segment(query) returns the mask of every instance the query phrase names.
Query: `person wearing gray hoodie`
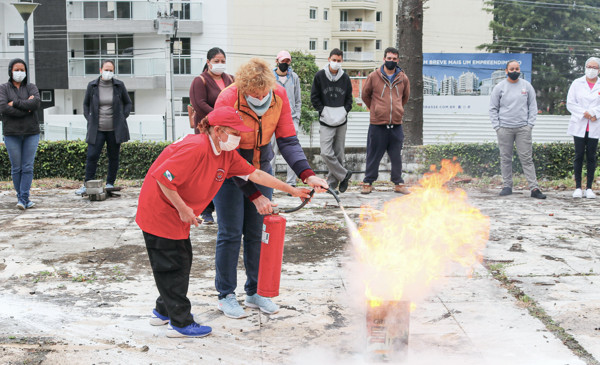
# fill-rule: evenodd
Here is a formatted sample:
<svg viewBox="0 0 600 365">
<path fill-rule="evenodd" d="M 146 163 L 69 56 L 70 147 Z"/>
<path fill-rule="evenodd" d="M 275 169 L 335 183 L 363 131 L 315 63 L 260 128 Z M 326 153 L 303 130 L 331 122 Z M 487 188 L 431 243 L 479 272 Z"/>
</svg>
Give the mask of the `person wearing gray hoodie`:
<svg viewBox="0 0 600 365">
<path fill-rule="evenodd" d="M 301 111 L 301 107 L 302 103 L 301 96 L 300 79 L 290 66 L 291 62 L 291 54 L 287 51 L 283 50 L 278 53 L 276 58 L 277 66 L 273 71 L 278 85 L 285 88 L 290 105 L 293 122 L 297 133 L 298 134 Z M 297 177 L 292 168 L 287 164 L 287 172 L 286 183 L 295 187 Z M 275 136 L 273 136 L 272 144 L 273 146 L 274 157 L 271 163 L 274 174 L 276 171 L 276 160 L 278 152 L 277 144 L 275 140 Z"/>
<path fill-rule="evenodd" d="M 321 70 L 316 73 L 312 86 L 311 95 L 311 101 L 314 108 L 319 112 L 321 156 L 329 169 L 327 181 L 332 189 L 339 188 L 339 192 L 345 192 L 353 172 L 343 167 L 344 159 L 345 139 L 347 127 L 347 116 L 352 108 L 353 100 L 351 79 L 341 68 L 343 60 L 343 52 L 336 48 L 331 51 L 328 64 Z"/>
</svg>

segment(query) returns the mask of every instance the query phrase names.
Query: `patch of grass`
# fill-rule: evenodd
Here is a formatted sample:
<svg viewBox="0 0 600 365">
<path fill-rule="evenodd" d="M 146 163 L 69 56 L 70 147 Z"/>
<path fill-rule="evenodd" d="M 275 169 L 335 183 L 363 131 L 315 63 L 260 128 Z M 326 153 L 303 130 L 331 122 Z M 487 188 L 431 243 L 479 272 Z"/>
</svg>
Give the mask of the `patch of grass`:
<svg viewBox="0 0 600 365">
<path fill-rule="evenodd" d="M 35 283 L 37 283 L 41 281 L 45 281 L 47 278 L 53 276 L 53 273 L 49 271 L 42 271 L 36 274 L 35 275 L 32 281 Z"/>
<path fill-rule="evenodd" d="M 80 274 L 76 276 L 73 277 L 72 281 L 77 282 L 89 282 L 91 283 L 98 279 L 97 278 L 93 273 L 88 275 L 86 274 Z"/>
<path fill-rule="evenodd" d="M 121 282 L 125 280 L 126 280 L 126 278 L 124 274 L 123 274 L 118 266 L 114 266 L 112 269 L 112 272 L 111 279 L 115 281 Z"/>
</svg>

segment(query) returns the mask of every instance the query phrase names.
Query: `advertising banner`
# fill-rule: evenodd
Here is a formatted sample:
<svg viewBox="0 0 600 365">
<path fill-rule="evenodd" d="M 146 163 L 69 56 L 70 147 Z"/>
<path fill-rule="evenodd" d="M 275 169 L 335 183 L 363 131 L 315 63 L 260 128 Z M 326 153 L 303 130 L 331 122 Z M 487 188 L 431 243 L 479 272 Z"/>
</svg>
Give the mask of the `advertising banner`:
<svg viewBox="0 0 600 365">
<path fill-rule="evenodd" d="M 505 71 L 506 63 L 511 60 L 519 61 L 523 78 L 531 82 L 532 62 L 531 54 L 497 53 L 424 53 L 423 68 L 424 96 L 424 112 L 440 114 L 487 114 L 489 102 L 489 96 L 494 86 L 506 78 Z"/>
</svg>

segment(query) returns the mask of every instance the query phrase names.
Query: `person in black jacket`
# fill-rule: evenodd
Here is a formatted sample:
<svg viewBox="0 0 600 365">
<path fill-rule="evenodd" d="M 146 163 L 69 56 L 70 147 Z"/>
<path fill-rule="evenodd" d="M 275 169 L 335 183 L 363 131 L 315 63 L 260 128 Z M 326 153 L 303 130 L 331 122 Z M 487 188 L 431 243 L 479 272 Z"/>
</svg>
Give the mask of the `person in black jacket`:
<svg viewBox="0 0 600 365">
<path fill-rule="evenodd" d="M 347 116 L 352 107 L 353 101 L 351 80 L 341 67 L 343 59 L 343 52 L 336 48 L 330 52 L 329 63 L 321 70 L 316 73 L 312 86 L 311 95 L 311 101 L 314 108 L 319 112 L 321 156 L 326 164 L 328 169 L 327 182 L 332 189 L 338 188 L 341 193 L 346 191 L 352 172 L 344 167 L 344 159 L 345 139 L 347 127 Z"/>
<path fill-rule="evenodd" d="M 132 103 L 125 86 L 123 82 L 114 78 L 114 63 L 110 60 L 104 60 L 100 70 L 101 76 L 88 84 L 83 104 L 85 117 L 87 121 L 87 131 L 86 140 L 88 144 L 85 175 L 85 181 L 95 179 L 97 164 L 103 147 L 106 142 L 109 163 L 106 184 L 106 188 L 113 188 L 118 169 L 120 145 L 129 140 L 130 136 L 126 119 L 129 115 L 132 107 Z M 86 193 L 85 185 L 75 192 L 80 195 Z"/>
<path fill-rule="evenodd" d="M 30 189 L 33 178 L 34 161 L 37 149 L 40 131 L 37 114 L 41 104 L 38 88 L 27 80 L 27 66 L 22 59 L 14 59 L 10 61 L 8 69 L 9 79 L 7 83 L 0 85 L 0 116 L 2 121 L 4 140 L 11 164 L 11 173 L 14 187 L 17 193 L 17 208 L 24 210 L 32 207 L 36 204 L 29 200 Z"/>
</svg>

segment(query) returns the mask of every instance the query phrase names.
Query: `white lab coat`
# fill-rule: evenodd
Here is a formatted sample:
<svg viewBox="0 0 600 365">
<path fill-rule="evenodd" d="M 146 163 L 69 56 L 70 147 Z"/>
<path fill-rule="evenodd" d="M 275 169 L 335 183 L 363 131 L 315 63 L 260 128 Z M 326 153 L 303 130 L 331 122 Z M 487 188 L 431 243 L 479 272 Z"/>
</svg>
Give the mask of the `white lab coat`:
<svg viewBox="0 0 600 365">
<path fill-rule="evenodd" d="M 584 75 L 572 82 L 567 95 L 567 108 L 571 115 L 569 124 L 567 134 L 581 138 L 585 137 L 586 129 L 589 121 L 589 138 L 600 139 L 600 78 L 591 90 Z M 586 111 L 599 119 L 595 121 L 590 121 L 583 116 Z"/>
</svg>

